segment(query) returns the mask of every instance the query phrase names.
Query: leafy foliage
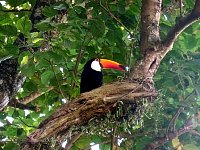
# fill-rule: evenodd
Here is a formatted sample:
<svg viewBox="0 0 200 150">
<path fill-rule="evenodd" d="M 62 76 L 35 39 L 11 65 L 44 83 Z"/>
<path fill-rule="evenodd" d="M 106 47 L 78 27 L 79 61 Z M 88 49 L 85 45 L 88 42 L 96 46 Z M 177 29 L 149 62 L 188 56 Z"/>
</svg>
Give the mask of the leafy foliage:
<svg viewBox="0 0 200 150">
<path fill-rule="evenodd" d="M 91 58 L 96 57 L 108 58 L 130 66 L 139 56 L 140 9 L 141 5 L 141 1 L 137 0 L 131 1 L 132 0 L 125 1 L 121 0 L 115 1 L 86 1 L 78 0 L 73 3 L 58 2 L 43 8 L 42 13 L 46 18 L 36 24 L 34 32 L 29 32 L 32 28 L 32 23 L 30 19 L 31 11 L 22 11 L 28 10 L 33 7 L 35 2 L 32 0 L 7 0 L 5 4 L 1 4 L 0 9 L 0 40 L 1 44 L 0 49 L 0 60 L 10 56 L 14 58 L 18 58 L 19 65 L 18 69 L 26 77 L 26 81 L 16 97 L 16 99 L 21 100 L 33 93 L 38 92 L 44 93 L 27 105 L 38 107 L 37 111 L 17 109 L 19 108 L 8 107 L 2 112 L 0 112 L 0 149 L 17 149 L 21 140 L 37 127 L 44 118 L 48 117 L 53 111 L 64 103 L 69 102 L 79 95 L 80 74 L 86 61 Z M 176 128 L 183 128 L 186 120 L 197 113 L 200 120 L 200 114 L 199 110 L 200 104 L 200 75 L 200 70 L 199 35 L 200 27 L 198 22 L 190 27 L 183 33 L 179 37 L 172 50 L 163 61 L 155 78 L 155 85 L 160 91 L 161 96 L 152 106 L 146 113 L 141 122 L 130 128 L 123 127 L 117 128 L 118 141 L 118 149 L 131 149 L 140 150 L 158 137 L 164 136 L 168 128 L 171 132 L 170 121 L 180 107 L 184 108 L 177 119 L 175 125 Z M 92 134 L 84 135 L 74 143 L 72 149 L 76 150 L 90 147 L 90 143 L 96 144 L 100 144 L 100 149 L 105 150 L 110 149 L 110 136 L 113 124 L 106 128 L 108 133 Z M 180 12 L 179 7 L 169 0 L 163 1 L 163 12 L 160 23 L 161 29 L 161 37 L 164 38 L 170 29 L 180 17 Z M 176 144 L 180 145 L 187 150 L 200 148 L 200 137 L 187 133 L 165 144 L 159 149 L 169 149 L 176 148 Z M 120 72 L 110 71 L 105 71 L 105 75 L 104 82 L 109 82 L 120 79 L 124 76 Z M 27 46 L 29 51 L 21 51 L 20 48 L 13 44 L 21 32 L 27 40 L 24 46 Z M 184 0 L 183 15 L 187 14 L 193 7 L 194 2 L 190 0 Z M 67 13 L 62 16 L 61 11 Z M 200 131 L 200 127 L 195 130 Z M 36 47 L 40 49 L 35 51 Z M 51 86 L 52 90 L 48 90 Z M 142 130 L 142 134 L 138 129 Z"/>
</svg>

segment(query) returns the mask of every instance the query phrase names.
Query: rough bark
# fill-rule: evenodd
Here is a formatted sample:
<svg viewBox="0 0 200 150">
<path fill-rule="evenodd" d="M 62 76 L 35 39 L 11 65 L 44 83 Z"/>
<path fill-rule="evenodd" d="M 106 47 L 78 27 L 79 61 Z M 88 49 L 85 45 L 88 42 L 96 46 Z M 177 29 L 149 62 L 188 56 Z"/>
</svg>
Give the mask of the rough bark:
<svg viewBox="0 0 200 150">
<path fill-rule="evenodd" d="M 0 62 L 0 111 L 4 109 L 12 98 L 17 92 L 21 87 L 25 79 L 25 78 L 18 73 L 17 69 L 18 65 L 18 61 L 17 58 L 7 58 L 9 59 L 5 59 L 1 61 Z M 21 42 L 19 43 L 17 42 L 18 40 L 23 41 L 23 37 L 21 36 L 20 35 L 14 44 L 20 47 L 21 49 Z"/>
<path fill-rule="evenodd" d="M 141 32 L 140 47 L 140 52 L 142 59 L 137 61 L 135 66 L 133 67 L 129 76 L 130 78 L 134 80 L 138 80 L 138 79 L 152 82 L 153 75 L 154 75 L 158 67 L 160 61 L 158 59 L 157 51 L 159 51 L 160 47 L 160 46 L 159 24 L 161 12 L 161 8 L 162 0 L 143 0 L 142 3 L 141 22 L 141 29 L 140 34 Z"/>
<path fill-rule="evenodd" d="M 1 58 L 0 61 L 0 111 L 4 109 L 8 104 L 11 100 L 15 100 L 13 98 L 16 94 L 17 92 L 22 86 L 25 80 L 25 77 L 19 73 L 20 72 L 16 69 L 19 67 L 18 60 L 15 56 L 15 58 L 11 57 L 7 57 L 9 58 Z M 32 29 L 30 32 L 36 31 L 38 29 L 35 29 L 34 24 L 43 19 L 44 19 L 44 16 L 42 14 L 42 10 L 43 6 L 48 5 L 49 5 L 50 2 L 43 1 L 37 0 L 33 9 L 30 19 L 32 23 Z M 38 50 L 40 48 L 36 48 L 31 49 L 29 45 L 28 47 L 26 44 L 26 39 L 22 33 L 20 33 L 13 44 L 19 47 L 20 52 L 27 51 L 31 51 L 34 49 L 34 51 Z"/>
<path fill-rule="evenodd" d="M 142 98 L 149 98 L 153 99 L 157 96 L 157 92 L 144 87 L 142 84 L 125 82 L 116 82 L 116 83 L 105 85 L 95 90 L 83 94 L 74 101 L 64 105 L 60 108 L 51 116 L 45 120 L 41 123 L 38 129 L 28 136 L 26 142 L 30 144 L 31 143 L 35 143 L 39 141 L 44 138 L 50 137 L 61 133 L 73 126 L 79 126 L 84 125 L 88 123 L 90 119 L 95 118 L 102 117 L 111 112 L 115 109 L 116 105 L 115 104 L 119 101 L 133 103 Z"/>
<path fill-rule="evenodd" d="M 152 79 L 156 72 L 158 68 L 161 61 L 165 56 L 173 47 L 173 45 L 178 36 L 182 32 L 189 26 L 200 19 L 200 0 L 196 0 L 194 7 L 191 13 L 190 12 L 187 16 L 180 19 L 169 32 L 164 40 L 160 40 L 159 31 L 159 23 L 161 12 L 161 8 L 162 0 L 146 0 L 148 1 L 143 0 L 142 4 L 143 4 L 142 8 L 141 19 L 141 40 L 140 47 L 141 55 L 142 59 L 137 61 L 129 76 L 132 80 L 144 80 L 148 82 L 152 82 Z"/>
<path fill-rule="evenodd" d="M 145 81 L 152 82 L 152 79 L 156 72 L 159 65 L 161 61 L 164 57 L 169 51 L 172 47 L 178 35 L 187 27 L 199 19 L 200 15 L 200 0 L 196 0 L 196 2 L 193 11 L 187 16 L 179 21 L 169 33 L 164 41 L 160 41 L 159 30 L 159 24 L 161 9 L 162 0 L 143 0 L 142 2 L 141 25 L 141 40 L 140 47 L 142 59 L 137 61 L 137 63 L 133 66 L 129 78 L 135 83 L 125 82 L 115 83 L 103 86 L 100 88 L 90 92 L 83 94 L 70 103 L 64 105 L 55 112 L 48 118 L 40 124 L 39 128 L 29 135 L 25 142 L 21 147 L 21 149 L 31 149 L 33 144 L 38 142 L 45 138 L 53 136 L 58 135 L 62 132 L 66 132 L 70 127 L 75 126 L 81 126 L 88 123 L 89 120 L 96 117 L 104 117 L 108 113 L 115 109 L 115 104 L 120 101 L 132 103 L 143 98 L 153 98 L 157 96 L 157 93 L 152 85 L 148 86 Z M 10 93 L 15 90 L 13 90 L 10 82 L 7 78 L 5 83 L 5 88 L 0 87 L 2 92 L 3 89 L 7 93 L 0 93 L 0 98 L 5 99 L 5 101 L 9 101 L 10 97 Z M 10 77 L 14 83 L 16 76 L 16 66 L 13 70 L 14 74 L 14 77 L 12 72 L 6 77 Z M 33 18 L 37 17 L 37 15 L 32 15 Z M 0 84 L 3 85 L 1 80 L 0 77 Z"/>
</svg>

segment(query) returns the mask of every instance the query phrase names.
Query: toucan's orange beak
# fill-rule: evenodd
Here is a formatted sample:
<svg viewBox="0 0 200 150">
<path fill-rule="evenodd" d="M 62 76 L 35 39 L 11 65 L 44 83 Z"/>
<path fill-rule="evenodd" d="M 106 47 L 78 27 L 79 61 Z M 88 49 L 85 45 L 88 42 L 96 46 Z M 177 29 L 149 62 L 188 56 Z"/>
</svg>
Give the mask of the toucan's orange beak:
<svg viewBox="0 0 200 150">
<path fill-rule="evenodd" d="M 117 70 L 126 71 L 126 67 L 122 65 L 117 62 L 110 60 L 105 59 L 101 59 L 99 60 L 101 65 L 103 69 L 113 69 Z"/>
</svg>

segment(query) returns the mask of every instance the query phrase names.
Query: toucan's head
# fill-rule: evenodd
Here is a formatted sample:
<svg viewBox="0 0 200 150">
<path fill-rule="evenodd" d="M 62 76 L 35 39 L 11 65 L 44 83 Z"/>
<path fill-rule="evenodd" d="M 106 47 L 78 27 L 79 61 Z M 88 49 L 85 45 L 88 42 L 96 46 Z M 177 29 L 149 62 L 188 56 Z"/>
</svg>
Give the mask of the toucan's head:
<svg viewBox="0 0 200 150">
<path fill-rule="evenodd" d="M 81 93 L 87 92 L 99 87 L 102 85 L 103 76 L 102 69 L 112 69 L 124 71 L 127 71 L 127 68 L 120 64 L 114 61 L 109 60 L 105 59 L 101 59 L 95 58 L 97 59 L 91 59 L 85 64 L 84 69 L 81 75 L 80 92 Z"/>
<path fill-rule="evenodd" d="M 93 69 L 93 70 L 101 72 L 103 68 L 104 69 L 113 69 L 123 71 L 128 71 L 128 67 L 126 67 L 122 65 L 117 62 L 111 60 L 105 59 L 101 59 L 95 58 L 97 59 L 93 59 L 91 63 L 91 69 Z"/>
</svg>

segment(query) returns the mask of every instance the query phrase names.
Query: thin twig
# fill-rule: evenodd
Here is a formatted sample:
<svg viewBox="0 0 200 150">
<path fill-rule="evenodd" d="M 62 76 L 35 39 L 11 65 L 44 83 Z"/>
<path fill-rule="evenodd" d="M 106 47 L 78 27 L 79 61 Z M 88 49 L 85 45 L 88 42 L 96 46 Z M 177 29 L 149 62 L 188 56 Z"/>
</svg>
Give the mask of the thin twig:
<svg viewBox="0 0 200 150">
<path fill-rule="evenodd" d="M 146 146 L 145 149 L 146 150 L 154 150 L 160 146 L 166 143 L 170 140 L 175 139 L 173 138 L 178 137 L 186 133 L 192 133 L 192 134 L 200 136 L 200 133 L 195 130 L 194 129 L 198 126 L 200 126 L 200 124 L 192 125 L 191 127 L 191 124 L 187 124 L 187 125 L 183 127 L 185 128 L 180 128 L 180 129 L 173 133 L 168 134 L 168 136 L 159 137 L 159 139 L 154 141 Z M 189 122 L 189 121 L 191 118 L 190 119 L 185 122 Z M 197 115 L 196 117 L 198 117 Z"/>
<path fill-rule="evenodd" d="M 17 100 L 16 99 L 12 99 L 8 104 L 8 106 L 14 107 L 17 108 L 25 110 L 24 109 L 35 111 L 39 111 L 39 108 L 35 106 L 32 106 L 21 103 Z"/>
<path fill-rule="evenodd" d="M 192 130 L 189 132 L 195 135 L 200 136 L 200 132 L 199 132 L 195 130 Z"/>
<path fill-rule="evenodd" d="M 44 92 L 39 91 L 32 93 L 28 96 L 24 98 L 18 100 L 19 102 L 23 104 L 27 104 L 31 102 L 40 96 L 47 92 L 52 90 L 53 89 L 55 88 L 53 86 L 49 86 L 51 87 L 48 87 L 46 91 Z"/>
<path fill-rule="evenodd" d="M 76 59 L 76 63 L 74 68 L 73 73 L 74 78 L 77 76 L 78 70 L 79 65 L 82 58 L 85 50 L 84 47 L 85 42 L 86 38 L 87 35 L 86 35 L 83 40 L 81 44 L 79 53 L 78 54 Z M 71 86 L 72 84 L 72 89 L 74 89 L 76 84 L 75 85 L 75 80 L 72 80 Z M 88 40 L 91 41 L 91 40 L 92 39 Z"/>
<path fill-rule="evenodd" d="M 64 149 L 65 150 L 70 150 L 73 145 L 83 134 L 83 132 L 80 132 L 78 133 L 72 137 L 72 138 L 66 145 Z"/>
<path fill-rule="evenodd" d="M 183 105 L 182 107 L 181 105 L 177 110 L 175 114 L 172 119 L 171 119 L 166 131 L 166 135 L 170 134 L 169 133 L 169 129 L 172 124 L 173 127 L 173 132 L 177 131 L 176 130 L 175 128 L 176 124 L 176 121 L 178 118 L 180 114 L 184 109 Z M 189 94 L 187 95 L 183 101 L 184 102 L 188 100 L 188 99 L 195 91 L 194 90 Z"/>
<path fill-rule="evenodd" d="M 180 13 L 181 18 L 183 14 L 182 13 L 182 0 L 179 0 Z"/>
<path fill-rule="evenodd" d="M 116 131 L 117 126 L 112 128 L 114 129 L 113 130 L 111 136 L 111 150 L 114 150 L 115 143 L 115 139 Z"/>
<path fill-rule="evenodd" d="M 76 59 L 76 63 L 74 68 L 73 73 L 74 78 L 76 78 L 78 70 L 78 67 L 83 56 L 84 52 L 85 51 L 81 48 L 79 53 L 78 54 Z M 72 85 L 72 89 L 74 89 L 76 85 L 76 84 L 75 80 L 72 80 L 71 87 Z"/>
<path fill-rule="evenodd" d="M 100 1 L 99 3 L 101 7 L 102 8 L 107 12 L 110 17 L 111 15 L 111 19 L 112 18 L 118 23 L 128 32 L 131 37 L 133 37 L 132 33 L 131 33 L 127 27 L 116 17 L 110 12 L 107 2 L 106 3 L 106 7 L 104 7 L 101 1 L 101 0 Z"/>
<path fill-rule="evenodd" d="M 56 79 L 57 84 L 60 92 L 63 98 L 67 100 L 67 99 L 64 94 L 62 90 L 61 89 L 60 84 L 58 80 L 57 75 L 56 75 L 53 63 L 50 59 L 49 62 L 51 66 L 53 72 Z"/>
</svg>

